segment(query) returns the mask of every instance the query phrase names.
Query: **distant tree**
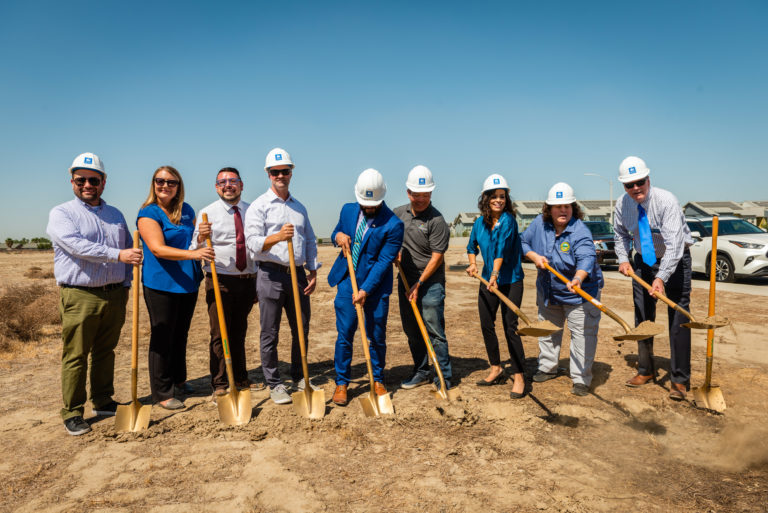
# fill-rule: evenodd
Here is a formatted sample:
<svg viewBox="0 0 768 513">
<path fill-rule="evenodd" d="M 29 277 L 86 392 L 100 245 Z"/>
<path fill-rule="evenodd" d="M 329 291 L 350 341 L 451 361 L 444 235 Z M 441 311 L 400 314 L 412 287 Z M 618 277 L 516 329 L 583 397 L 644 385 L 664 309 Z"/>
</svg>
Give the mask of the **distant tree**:
<svg viewBox="0 0 768 513">
<path fill-rule="evenodd" d="M 22 238 L 22 239 L 14 241 L 16 249 L 20 249 L 26 244 L 30 242 L 27 238 Z"/>
<path fill-rule="evenodd" d="M 50 240 L 46 238 L 40 237 L 36 237 L 31 239 L 31 242 L 36 244 L 38 249 L 50 249 L 52 248 L 52 244 Z"/>
<path fill-rule="evenodd" d="M 13 247 L 15 241 L 11 238 L 7 238 L 5 241 L 6 246 L 10 249 L 11 248 Z"/>
</svg>

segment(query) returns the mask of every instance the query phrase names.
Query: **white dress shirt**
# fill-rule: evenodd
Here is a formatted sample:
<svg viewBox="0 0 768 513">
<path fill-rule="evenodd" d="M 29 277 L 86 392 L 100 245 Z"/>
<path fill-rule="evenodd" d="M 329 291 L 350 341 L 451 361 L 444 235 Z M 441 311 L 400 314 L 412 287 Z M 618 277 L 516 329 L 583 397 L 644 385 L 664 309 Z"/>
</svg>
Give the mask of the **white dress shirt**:
<svg viewBox="0 0 768 513">
<path fill-rule="evenodd" d="M 686 248 L 694 243 L 686 222 L 683 211 L 676 197 L 668 191 L 650 186 L 647 196 L 641 204 L 644 208 L 650 225 L 656 256 L 659 261 L 659 268 L 656 276 L 666 283 L 675 270 Z M 634 250 L 642 254 L 638 228 L 638 203 L 625 192 L 617 201 L 614 214 L 615 248 L 619 262 L 629 262 L 630 241 L 634 240 Z"/>
<path fill-rule="evenodd" d="M 267 251 L 262 251 L 265 240 L 268 236 L 279 232 L 283 225 L 289 223 L 294 226 L 294 235 L 293 240 L 295 262 L 297 266 L 305 265 L 307 270 L 313 271 L 318 269 L 322 264 L 317 260 L 317 247 L 315 235 L 310 223 L 306 208 L 291 195 L 284 202 L 271 188 L 252 202 L 246 214 L 245 225 L 246 245 L 251 258 L 257 261 L 274 263 L 285 266 L 289 266 L 289 257 L 287 249 L 287 242 L 279 242 L 275 244 Z"/>
<path fill-rule="evenodd" d="M 229 275 L 252 274 L 256 272 L 257 267 L 246 246 L 246 268 L 241 271 L 236 268 L 236 237 L 234 213 L 234 206 L 239 209 L 245 232 L 245 223 L 246 213 L 249 207 L 249 203 L 242 201 L 233 206 L 223 200 L 219 199 L 199 211 L 190 249 L 196 249 L 205 245 L 205 241 L 198 243 L 199 226 L 202 221 L 202 214 L 207 213 L 208 219 L 211 224 L 211 241 L 216 254 L 215 260 L 217 273 Z M 204 263 L 203 268 L 206 272 L 210 272 L 210 263 Z"/>
</svg>

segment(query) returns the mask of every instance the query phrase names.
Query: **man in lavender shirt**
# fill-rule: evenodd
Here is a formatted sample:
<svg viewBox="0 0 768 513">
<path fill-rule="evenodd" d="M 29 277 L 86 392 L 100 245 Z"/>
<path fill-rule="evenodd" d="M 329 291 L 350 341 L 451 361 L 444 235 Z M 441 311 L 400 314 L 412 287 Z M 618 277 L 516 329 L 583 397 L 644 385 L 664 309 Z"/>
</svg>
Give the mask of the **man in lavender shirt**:
<svg viewBox="0 0 768 513">
<path fill-rule="evenodd" d="M 86 379 L 89 374 L 88 357 L 90 353 L 90 397 L 95 415 L 114 416 L 117 404 L 113 399 L 114 350 L 118 342 L 126 311 L 126 306 L 132 273 L 131 265 L 141 264 L 142 250 L 132 248 L 133 241 L 122 213 L 101 199 L 106 181 L 106 173 L 99 157 L 91 153 L 84 153 L 76 157 L 69 171 L 75 198 L 51 209 L 47 231 L 52 240 L 54 249 L 54 274 L 61 291 L 59 307 L 62 320 L 62 390 L 64 406 L 60 412 L 69 435 L 81 435 L 90 431 L 90 426 L 83 418 L 86 399 Z"/>
</svg>

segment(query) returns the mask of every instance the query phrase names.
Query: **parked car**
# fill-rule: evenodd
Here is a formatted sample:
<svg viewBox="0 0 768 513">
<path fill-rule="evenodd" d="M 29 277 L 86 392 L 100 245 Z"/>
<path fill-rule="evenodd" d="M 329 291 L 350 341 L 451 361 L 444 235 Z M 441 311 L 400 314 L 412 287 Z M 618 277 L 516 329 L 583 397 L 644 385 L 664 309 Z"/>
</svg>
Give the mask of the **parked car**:
<svg viewBox="0 0 768 513">
<path fill-rule="evenodd" d="M 719 223 L 716 265 L 716 281 L 732 282 L 736 277 L 751 276 L 763 276 L 768 275 L 768 233 L 762 229 L 740 218 L 729 216 L 719 217 Z M 690 229 L 695 242 L 690 248 L 693 271 L 705 273 L 709 278 L 712 241 L 712 217 L 686 217 L 686 221 Z"/>
<path fill-rule="evenodd" d="M 585 223 L 592 233 L 594 243 L 598 259 L 598 263 L 602 266 L 611 265 L 618 265 L 618 259 L 615 250 L 615 246 L 613 226 L 609 222 L 603 221 L 585 221 Z"/>
</svg>

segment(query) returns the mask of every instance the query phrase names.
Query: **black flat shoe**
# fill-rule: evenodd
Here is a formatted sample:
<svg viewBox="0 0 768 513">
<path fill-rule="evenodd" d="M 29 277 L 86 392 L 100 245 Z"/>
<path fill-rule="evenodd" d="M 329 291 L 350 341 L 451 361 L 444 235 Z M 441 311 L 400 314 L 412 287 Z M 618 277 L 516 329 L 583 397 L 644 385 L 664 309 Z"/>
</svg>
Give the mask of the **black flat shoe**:
<svg viewBox="0 0 768 513">
<path fill-rule="evenodd" d="M 487 381 L 484 379 L 480 380 L 475 384 L 478 386 L 491 386 L 503 384 L 506 380 L 506 375 L 502 372 L 495 378 L 491 381 Z"/>
<path fill-rule="evenodd" d="M 527 391 L 524 390 L 522 393 L 512 392 L 511 391 L 509 395 L 511 399 L 520 399 L 526 396 L 527 395 Z"/>
</svg>

